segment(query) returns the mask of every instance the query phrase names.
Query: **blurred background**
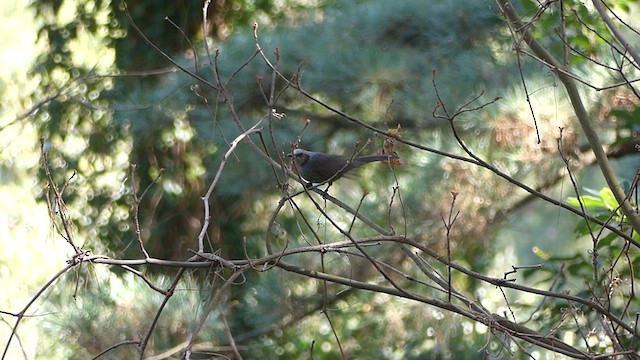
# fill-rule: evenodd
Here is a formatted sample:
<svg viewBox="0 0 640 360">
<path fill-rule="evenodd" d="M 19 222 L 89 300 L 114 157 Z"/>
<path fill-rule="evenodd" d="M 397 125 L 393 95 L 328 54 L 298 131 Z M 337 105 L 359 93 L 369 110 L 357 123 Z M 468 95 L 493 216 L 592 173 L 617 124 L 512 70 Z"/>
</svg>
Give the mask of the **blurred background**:
<svg viewBox="0 0 640 360">
<path fill-rule="evenodd" d="M 76 239 L 83 249 L 121 259 L 142 258 L 133 229 L 133 192 L 144 193 L 139 212 L 144 244 L 153 258 L 183 260 L 191 256 L 203 222 L 202 199 L 230 142 L 240 133 L 219 94 L 180 71 L 133 30 L 131 19 L 144 35 L 179 64 L 213 81 L 214 75 L 204 48 L 205 37 L 211 52 L 219 51 L 217 67 L 228 87 L 234 106 L 245 130 L 270 113 L 263 92 L 271 89 L 272 71 L 257 57 L 241 68 L 256 52 L 252 24 L 257 23 L 260 44 L 266 52 L 288 78 L 299 71 L 301 86 L 319 100 L 381 130 L 401 128 L 401 138 L 451 154 L 463 155 L 447 121 L 433 117 L 436 106 L 435 82 L 446 110 L 454 111 L 482 93 L 472 108 L 499 98 L 494 104 L 456 118 L 456 126 L 469 149 L 505 173 L 560 201 L 575 195 L 556 144 L 563 127 L 563 147 L 582 192 L 599 197 L 604 184 L 561 85 L 549 70 L 529 58 L 516 59 L 510 32 L 493 1 L 356 0 L 211 1 L 206 26 L 202 26 L 202 2 L 126 1 L 130 20 L 121 1 L 13 1 L 0 4 L 0 236 L 0 310 L 17 313 L 74 253 L 52 227 L 46 202 L 48 187 L 41 161 L 41 138 L 48 155 L 53 179 L 62 187 Z M 489 276 L 500 277 L 514 265 L 545 264 L 544 269 L 515 275 L 525 285 L 545 287 L 568 261 L 571 265 L 560 284 L 580 294 L 591 271 L 590 240 L 576 216 L 533 197 L 486 170 L 465 162 L 396 144 L 403 164 L 392 173 L 383 166 L 367 166 L 354 178 L 341 180 L 331 187 L 332 195 L 355 207 L 366 190 L 361 213 L 443 254 L 447 246 L 442 217 L 450 214 L 451 192 L 457 192 L 456 210 L 461 211 L 450 235 L 454 262 Z M 123 269 L 98 265 L 75 268 L 40 297 L 20 326 L 6 358 L 91 358 L 119 341 L 139 337 L 147 328 L 163 298 Z M 348 358 L 422 359 L 429 358 L 467 359 L 472 358 L 509 358 L 485 326 L 426 305 L 331 284 L 328 309 Z M 223 304 L 228 324 L 245 358 L 308 358 L 312 347 L 316 359 L 340 359 L 334 335 L 322 311 L 324 289 L 321 282 L 280 271 L 248 273 L 241 286 L 232 286 Z M 269 218 L 281 195 L 272 167 L 242 142 L 228 163 L 211 200 L 212 222 L 207 233 L 207 249 L 233 259 L 262 255 Z M 320 106 L 278 80 L 276 111 L 284 117 L 263 124 L 274 136 L 266 144 L 272 157 L 288 153 L 301 134 L 300 148 L 349 155 L 358 141 L 372 141 L 363 154 L 380 153 L 385 137 Z M 188 272 L 163 314 L 146 354 L 173 356 L 198 321 L 205 300 L 222 281 L 204 270 Z M 638 100 L 625 87 L 596 92 L 584 86 L 584 98 L 601 139 L 612 153 L 634 138 L 638 127 Z M 585 22 L 567 21 L 568 42 L 586 56 L 610 62 L 611 49 L 586 26 L 605 31 L 592 9 L 578 1 L 563 2 Z M 278 215 L 277 247 L 307 245 L 310 238 L 290 208 Z M 618 82 L 621 77 L 574 54 L 567 59 L 575 73 L 597 88 Z M 326 261 L 329 267 L 363 281 L 379 282 L 379 276 L 366 261 L 337 255 Z M 200 344 L 210 352 L 231 355 L 219 312 L 209 315 Z M 506 309 L 502 294 L 490 286 L 459 277 L 456 284 L 498 314 Z M 554 36 L 558 21 L 551 14 L 539 20 L 534 32 L 551 51 L 562 58 L 561 42 Z M 628 187 L 640 163 L 639 156 L 622 150 L 612 157 L 620 178 Z M 327 242 L 343 240 L 308 203 L 301 199 L 304 212 Z M 176 269 L 140 267 L 157 284 L 167 287 Z M 630 25 L 639 26 L 636 0 L 615 5 Z M 514 294 L 513 304 L 525 314 L 541 300 Z M 4 345 L 15 319 L 3 313 L 0 324 L 0 344 Z M 515 1 L 520 13 L 532 18 L 536 11 L 535 0 Z M 408 272 L 401 253 L 380 252 L 388 262 Z M 137 354 L 135 348 L 120 347 L 104 358 L 129 358 Z M 331 207 L 333 216 L 348 224 L 350 217 Z M 551 307 L 541 314 L 561 318 L 561 309 Z M 389 205 L 396 184 L 402 199 Z M 365 227 L 353 229 L 358 236 L 374 235 Z M 532 108 L 526 101 L 521 78 L 525 78 Z M 604 258 L 623 246 L 613 244 Z M 551 356 L 536 348 L 536 356 Z"/>
</svg>

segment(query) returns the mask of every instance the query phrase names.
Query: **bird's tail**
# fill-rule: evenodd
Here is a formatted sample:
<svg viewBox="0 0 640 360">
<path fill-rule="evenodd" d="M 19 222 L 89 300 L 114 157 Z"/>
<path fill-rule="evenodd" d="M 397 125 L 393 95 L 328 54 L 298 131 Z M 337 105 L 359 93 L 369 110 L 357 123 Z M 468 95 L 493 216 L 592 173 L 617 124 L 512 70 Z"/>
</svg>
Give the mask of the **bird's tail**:
<svg viewBox="0 0 640 360">
<path fill-rule="evenodd" d="M 395 155 L 366 155 L 368 156 L 364 156 L 358 157 L 358 161 L 364 164 L 364 163 L 368 163 L 378 161 L 388 161 L 395 160 L 399 159 L 399 156 Z"/>
</svg>

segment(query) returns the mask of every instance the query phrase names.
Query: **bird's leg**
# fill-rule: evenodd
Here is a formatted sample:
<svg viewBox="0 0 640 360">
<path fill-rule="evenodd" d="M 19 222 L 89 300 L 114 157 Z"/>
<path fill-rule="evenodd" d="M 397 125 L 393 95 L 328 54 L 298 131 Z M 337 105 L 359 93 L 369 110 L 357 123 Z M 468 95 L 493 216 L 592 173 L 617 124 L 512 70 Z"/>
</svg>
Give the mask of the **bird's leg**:
<svg viewBox="0 0 640 360">
<path fill-rule="evenodd" d="M 332 184 L 332 182 L 329 182 L 327 185 L 327 186 L 324 191 L 322 191 L 323 200 L 324 199 L 326 200 L 328 195 L 328 191 Z"/>
</svg>

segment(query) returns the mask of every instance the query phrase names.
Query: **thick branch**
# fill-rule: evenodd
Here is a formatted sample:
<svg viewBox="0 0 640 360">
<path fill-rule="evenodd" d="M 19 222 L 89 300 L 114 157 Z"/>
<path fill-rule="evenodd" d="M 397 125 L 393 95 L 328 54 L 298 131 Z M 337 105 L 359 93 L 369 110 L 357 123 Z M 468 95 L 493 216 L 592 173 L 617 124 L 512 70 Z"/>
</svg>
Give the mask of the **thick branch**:
<svg viewBox="0 0 640 360">
<path fill-rule="evenodd" d="M 583 103 L 576 84 L 573 78 L 567 75 L 563 69 L 563 65 L 534 38 L 527 26 L 523 24 L 511 1 L 509 0 L 496 0 L 500 9 L 510 23 L 514 24 L 514 28 L 522 37 L 522 39 L 543 62 L 548 67 L 556 74 L 565 87 L 568 94 L 575 113 L 589 143 L 593 150 L 599 166 L 604 177 L 607 183 L 635 231 L 640 233 L 640 217 L 636 214 L 625 193 L 605 152 L 594 127 L 591 122 Z"/>
<path fill-rule="evenodd" d="M 631 56 L 634 59 L 636 68 L 640 68 L 640 55 L 622 33 L 615 25 L 609 16 L 604 8 L 602 0 L 591 0 L 594 6 L 605 23 L 611 32 L 618 41 Z"/>
</svg>

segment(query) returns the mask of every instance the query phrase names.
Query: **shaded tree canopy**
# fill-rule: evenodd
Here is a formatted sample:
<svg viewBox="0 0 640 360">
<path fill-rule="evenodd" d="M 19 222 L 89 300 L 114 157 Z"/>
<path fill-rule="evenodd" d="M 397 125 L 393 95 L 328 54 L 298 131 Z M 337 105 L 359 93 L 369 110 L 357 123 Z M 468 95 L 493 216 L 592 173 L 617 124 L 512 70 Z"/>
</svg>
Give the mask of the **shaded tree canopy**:
<svg viewBox="0 0 640 360">
<path fill-rule="evenodd" d="M 241 358 L 466 358 L 481 351 L 494 358 L 555 356 L 636 358 L 638 299 L 633 290 L 638 271 L 637 183 L 638 77 L 636 2 L 520 1 L 303 1 L 182 2 L 143 1 L 35 2 L 31 5 L 41 25 L 38 35 L 45 48 L 30 73 L 40 84 L 31 97 L 38 110 L 24 117 L 42 140 L 37 195 L 47 205 L 57 241 L 66 241 L 71 252 L 55 286 L 49 288 L 44 310 L 60 315 L 44 319 L 43 337 L 58 344 L 52 357 L 218 356 Z M 300 186 L 289 155 L 295 147 L 349 156 L 389 153 L 399 154 L 400 162 L 366 165 L 353 177 L 310 188 Z M 15 323 L 6 349 L 13 348 L 25 313 L 6 311 Z M 41 342 L 37 354 L 49 351 Z"/>
</svg>

